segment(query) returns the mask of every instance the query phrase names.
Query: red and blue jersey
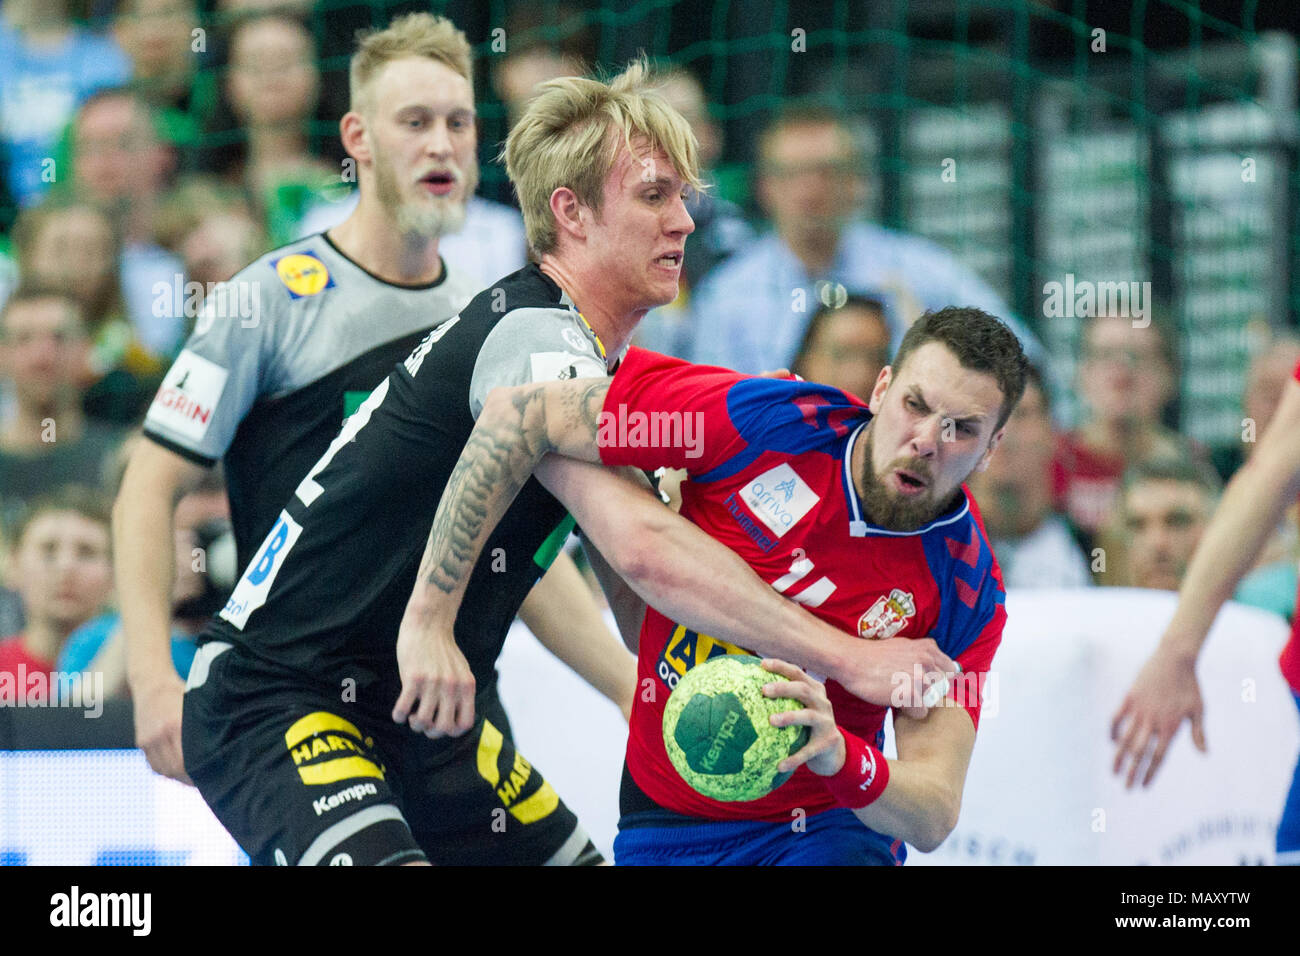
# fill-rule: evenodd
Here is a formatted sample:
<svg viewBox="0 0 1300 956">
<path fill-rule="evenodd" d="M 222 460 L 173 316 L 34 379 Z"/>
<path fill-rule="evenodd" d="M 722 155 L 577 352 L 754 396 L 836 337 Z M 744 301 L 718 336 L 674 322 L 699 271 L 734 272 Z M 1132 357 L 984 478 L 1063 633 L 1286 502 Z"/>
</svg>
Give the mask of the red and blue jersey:
<svg viewBox="0 0 1300 956">
<path fill-rule="evenodd" d="M 685 468 L 690 477 L 682 486 L 682 515 L 742 556 L 760 577 L 779 592 L 840 629 L 863 639 L 932 637 L 965 673 L 950 689 L 948 705 L 964 707 L 978 727 L 980 694 L 1005 622 L 1003 581 L 973 502 L 966 490 L 950 509 L 916 532 L 893 532 L 868 523 L 848 467 L 871 413 L 859 399 L 833 388 L 798 381 L 745 377 L 726 369 L 698 366 L 635 348 L 629 351 L 613 380 L 599 423 L 602 462 L 612 466 Z M 638 686 L 652 680 L 657 692 L 637 694 L 630 727 L 626 767 L 636 783 L 659 807 L 702 819 L 788 820 L 794 807 L 814 814 L 836 805 L 818 778 L 802 766 L 780 789 L 757 801 L 725 804 L 700 795 L 680 778 L 668 760 L 662 736 L 663 710 L 671 690 L 686 671 L 714 655 L 749 651 L 681 626 L 650 608 L 640 634 Z M 839 725 L 883 747 L 885 707 L 868 704 L 830 680 L 825 685 Z"/>
</svg>

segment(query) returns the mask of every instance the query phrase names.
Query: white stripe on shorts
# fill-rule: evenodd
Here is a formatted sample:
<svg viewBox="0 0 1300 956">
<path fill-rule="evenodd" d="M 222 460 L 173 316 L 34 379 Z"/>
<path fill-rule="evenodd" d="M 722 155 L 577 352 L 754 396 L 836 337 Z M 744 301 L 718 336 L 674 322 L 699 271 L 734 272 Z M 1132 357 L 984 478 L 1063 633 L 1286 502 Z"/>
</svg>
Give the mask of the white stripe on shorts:
<svg viewBox="0 0 1300 956">
<path fill-rule="evenodd" d="M 298 866 L 315 866 L 332 850 L 346 840 L 367 827 L 385 820 L 397 820 L 406 825 L 403 815 L 394 804 L 381 804 L 365 808 L 341 820 L 324 831 L 313 841 L 298 862 Z"/>
<path fill-rule="evenodd" d="M 588 835 L 580 823 L 575 823 L 574 831 L 564 843 L 543 865 L 548 866 L 570 866 L 579 857 L 589 840 Z"/>
</svg>

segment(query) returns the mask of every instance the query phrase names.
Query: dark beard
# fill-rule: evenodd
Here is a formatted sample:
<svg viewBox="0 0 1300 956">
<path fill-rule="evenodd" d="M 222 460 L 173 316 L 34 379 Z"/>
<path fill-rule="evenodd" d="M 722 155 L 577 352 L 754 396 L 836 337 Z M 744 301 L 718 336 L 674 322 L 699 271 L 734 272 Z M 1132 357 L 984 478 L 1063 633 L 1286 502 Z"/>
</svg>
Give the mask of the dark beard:
<svg viewBox="0 0 1300 956">
<path fill-rule="evenodd" d="M 960 488 L 945 501 L 937 503 L 932 500 L 930 489 L 916 501 L 901 498 L 881 481 L 872 470 L 873 446 L 873 433 L 869 426 L 866 430 L 865 469 L 858 475 L 859 491 L 865 517 L 870 523 L 887 530 L 899 532 L 912 532 L 926 525 L 948 510 L 962 493 Z M 928 466 L 921 461 L 897 461 L 891 463 L 890 470 L 900 467 L 927 476 L 931 475 Z"/>
</svg>

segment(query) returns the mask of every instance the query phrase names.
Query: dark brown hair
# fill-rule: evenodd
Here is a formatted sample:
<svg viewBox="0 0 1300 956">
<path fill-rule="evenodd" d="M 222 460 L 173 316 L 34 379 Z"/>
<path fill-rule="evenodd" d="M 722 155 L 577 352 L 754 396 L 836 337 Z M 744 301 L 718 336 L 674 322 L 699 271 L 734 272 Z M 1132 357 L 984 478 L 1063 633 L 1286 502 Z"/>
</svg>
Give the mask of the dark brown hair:
<svg viewBox="0 0 1300 956">
<path fill-rule="evenodd" d="M 1002 408 L 994 431 L 1002 428 L 1023 395 L 1029 363 L 1017 337 L 1001 320 L 977 308 L 950 306 L 936 312 L 927 311 L 908 329 L 891 364 L 896 374 L 900 371 L 909 355 L 927 342 L 936 341 L 948 347 L 965 369 L 993 375 L 1003 396 Z"/>
</svg>

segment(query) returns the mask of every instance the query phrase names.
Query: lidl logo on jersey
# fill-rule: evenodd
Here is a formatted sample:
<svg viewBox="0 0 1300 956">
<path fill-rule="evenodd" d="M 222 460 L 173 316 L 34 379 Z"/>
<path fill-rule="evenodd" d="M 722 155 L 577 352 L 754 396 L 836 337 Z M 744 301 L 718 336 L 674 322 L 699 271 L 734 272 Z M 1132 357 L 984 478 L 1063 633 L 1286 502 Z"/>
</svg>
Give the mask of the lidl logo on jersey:
<svg viewBox="0 0 1300 956">
<path fill-rule="evenodd" d="M 753 655 L 751 651 L 725 641 L 701 634 L 678 625 L 668 640 L 656 666 L 656 672 L 671 690 L 675 687 L 682 676 L 693 667 L 714 657 L 726 654 L 739 655 Z"/>
<path fill-rule="evenodd" d="M 335 285 L 332 276 L 323 261 L 314 255 L 305 253 L 293 253 L 271 261 L 277 275 L 288 291 L 291 299 L 297 299 L 312 296 Z"/>
<path fill-rule="evenodd" d="M 916 609 L 913 594 L 894 587 L 889 594 L 880 596 L 858 621 L 858 629 L 860 636 L 870 639 L 888 639 L 899 633 L 906 625 L 909 619 L 915 615 Z"/>
<path fill-rule="evenodd" d="M 785 534 L 821 500 L 789 465 L 784 463 L 752 479 L 740 492 L 741 498 L 755 517 L 765 525 L 779 538 Z"/>
<path fill-rule="evenodd" d="M 264 604 L 285 557 L 301 535 L 302 527 L 283 510 L 255 558 L 237 584 L 219 615 L 239 630 L 243 630 L 251 613 Z"/>
<path fill-rule="evenodd" d="M 148 423 L 178 434 L 193 442 L 201 442 L 207 431 L 228 377 L 228 370 L 188 349 L 183 349 L 169 370 L 148 412 Z"/>
</svg>

